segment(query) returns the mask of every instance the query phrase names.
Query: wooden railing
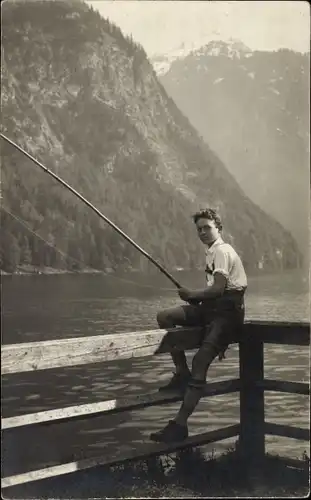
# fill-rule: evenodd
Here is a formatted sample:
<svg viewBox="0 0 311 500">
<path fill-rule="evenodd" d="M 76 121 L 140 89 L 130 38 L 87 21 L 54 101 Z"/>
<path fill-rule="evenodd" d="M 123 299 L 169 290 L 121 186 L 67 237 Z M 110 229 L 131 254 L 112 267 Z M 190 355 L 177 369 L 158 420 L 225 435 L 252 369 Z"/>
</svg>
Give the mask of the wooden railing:
<svg viewBox="0 0 311 500">
<path fill-rule="evenodd" d="M 115 453 L 113 458 L 105 456 L 90 457 L 74 462 L 69 462 L 2 478 L 3 488 L 67 473 L 100 465 L 116 463 L 135 458 L 143 458 L 188 447 L 206 444 L 237 436 L 240 452 L 256 463 L 265 457 L 265 435 L 270 434 L 309 441 L 310 434 L 308 429 L 265 422 L 265 412 L 264 395 L 265 390 L 309 395 L 309 384 L 265 379 L 264 374 L 264 343 L 306 346 L 310 345 L 310 328 L 308 323 L 280 323 L 254 321 L 245 323 L 243 340 L 239 345 L 239 378 L 207 384 L 203 397 L 240 392 L 240 423 L 190 437 L 183 442 L 166 445 L 152 443 L 142 448 Z M 178 328 L 170 331 L 161 330 L 48 341 L 17 344 L 2 346 L 2 375 L 56 368 L 155 355 L 167 353 L 173 345 L 184 350 L 192 350 L 198 346 L 200 335 L 199 329 Z M 89 404 L 79 405 L 6 418 L 1 419 L 3 432 L 14 428 L 83 419 L 102 414 L 122 412 L 181 400 L 181 396 L 173 393 L 156 393 L 127 397 Z"/>
</svg>

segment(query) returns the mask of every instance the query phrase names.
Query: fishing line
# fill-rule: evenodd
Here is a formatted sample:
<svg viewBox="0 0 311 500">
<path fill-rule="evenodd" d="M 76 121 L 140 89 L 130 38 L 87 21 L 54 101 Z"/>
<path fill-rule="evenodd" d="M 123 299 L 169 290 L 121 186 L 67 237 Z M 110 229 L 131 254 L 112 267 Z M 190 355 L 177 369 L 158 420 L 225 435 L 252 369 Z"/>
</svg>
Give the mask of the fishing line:
<svg viewBox="0 0 311 500">
<path fill-rule="evenodd" d="M 178 289 L 182 288 L 181 284 L 158 262 L 117 226 L 107 217 L 99 211 L 96 207 L 77 191 L 60 177 L 50 170 L 28 153 L 22 148 L 10 139 L 3 134 L 1 132 L 0 135 L 1 137 L 12 146 L 18 150 L 48 174 L 51 176 L 65 187 L 82 201 L 90 208 L 101 218 L 106 222 L 141 253 L 165 275 Z"/>
<path fill-rule="evenodd" d="M 86 265 L 81 261 L 72 257 L 59 249 L 57 247 L 46 240 L 40 235 L 28 226 L 23 220 L 1 205 L 1 209 L 2 209 L 16 220 L 22 225 L 31 233 L 51 248 L 58 252 L 61 255 L 66 258 L 83 266 Z M 139 287 L 146 288 L 151 288 L 155 290 L 174 291 L 176 289 L 160 287 L 156 287 L 153 285 L 143 284 L 127 279 L 107 274 L 109 278 L 132 284 Z"/>
<path fill-rule="evenodd" d="M 68 258 L 74 262 L 81 264 L 83 264 L 82 262 L 74 258 L 63 252 L 54 245 L 49 242 L 46 240 L 32 229 L 21 219 L 6 208 L 2 206 L 1 207 L 4 211 L 10 215 L 22 225 L 31 233 L 41 240 L 47 245 L 56 251 L 61 255 L 66 258 Z"/>
</svg>

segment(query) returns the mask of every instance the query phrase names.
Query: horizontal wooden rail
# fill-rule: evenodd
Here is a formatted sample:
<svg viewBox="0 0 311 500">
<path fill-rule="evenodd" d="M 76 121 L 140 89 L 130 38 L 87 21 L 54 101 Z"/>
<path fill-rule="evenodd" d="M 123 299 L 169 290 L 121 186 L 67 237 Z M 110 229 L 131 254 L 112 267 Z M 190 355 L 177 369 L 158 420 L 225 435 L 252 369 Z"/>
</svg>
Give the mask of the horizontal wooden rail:
<svg viewBox="0 0 311 500">
<path fill-rule="evenodd" d="M 244 326 L 246 335 L 251 337 L 253 336 L 260 339 L 264 343 L 270 344 L 289 345 L 310 346 L 310 323 L 306 322 L 285 322 L 263 321 L 247 321 Z"/>
<path fill-rule="evenodd" d="M 238 436 L 240 428 L 239 424 L 235 424 L 224 428 L 189 437 L 184 441 L 178 443 L 164 444 L 149 444 L 141 447 L 141 450 L 132 449 L 127 452 L 122 451 L 115 453 L 114 458 L 105 456 L 93 457 L 49 467 L 43 469 L 31 471 L 25 473 L 2 478 L 1 484 L 2 488 L 5 488 L 25 483 L 44 479 L 78 471 L 102 465 L 111 465 L 135 459 L 141 459 L 162 454 L 176 451 L 185 448 L 199 446 L 219 441 L 233 437 Z"/>
<path fill-rule="evenodd" d="M 115 413 L 137 409 L 162 404 L 166 404 L 183 400 L 182 394 L 174 392 L 166 393 L 158 392 L 153 394 L 138 395 L 133 397 L 116 399 L 96 403 L 73 406 L 18 416 L 5 418 L 2 419 L 2 430 L 18 427 L 41 424 L 53 423 L 56 421 L 62 421 L 88 417 L 97 416 L 102 413 Z M 203 397 L 221 395 L 239 391 L 240 387 L 240 379 L 234 379 L 210 383 L 206 385 Z"/>
<path fill-rule="evenodd" d="M 272 457 L 276 460 L 281 460 L 283 464 L 288 466 L 289 467 L 302 470 L 308 468 L 309 471 L 309 461 L 306 457 L 305 460 L 301 459 L 286 457 L 281 456 L 283 457 L 274 456 L 276 457 Z"/>
<path fill-rule="evenodd" d="M 2 345 L 1 368 L 1 374 L 16 373 L 54 368 L 87 364 L 167 353 L 173 345 L 179 349 L 186 350 L 194 349 L 198 346 L 201 336 L 201 328 L 177 328 L 170 330 L 155 330 L 86 337 L 53 340 L 49 341 Z M 245 338 L 256 338 L 265 343 L 271 343 L 295 345 L 310 345 L 310 328 L 308 323 L 284 323 L 255 321 L 245 323 L 244 328 Z"/>
<path fill-rule="evenodd" d="M 65 339 L 7 345 L 2 347 L 1 374 L 16 373 L 61 367 L 95 363 L 116 360 L 155 355 L 169 352 L 171 346 L 178 343 L 178 347 L 187 350 L 197 346 L 201 335 L 201 329 L 189 329 L 178 328 L 170 331 L 157 329 L 145 332 L 135 332 Z"/>
<path fill-rule="evenodd" d="M 274 391 L 278 392 L 291 393 L 303 395 L 309 395 L 310 387 L 308 383 L 295 382 L 278 380 L 264 379 L 264 381 L 256 384 L 257 386 L 262 388 L 267 391 Z"/>
<path fill-rule="evenodd" d="M 305 428 L 295 427 L 287 425 L 265 422 L 265 433 L 267 434 L 279 436 L 283 437 L 287 437 L 299 440 L 310 441 L 310 430 Z"/>
</svg>

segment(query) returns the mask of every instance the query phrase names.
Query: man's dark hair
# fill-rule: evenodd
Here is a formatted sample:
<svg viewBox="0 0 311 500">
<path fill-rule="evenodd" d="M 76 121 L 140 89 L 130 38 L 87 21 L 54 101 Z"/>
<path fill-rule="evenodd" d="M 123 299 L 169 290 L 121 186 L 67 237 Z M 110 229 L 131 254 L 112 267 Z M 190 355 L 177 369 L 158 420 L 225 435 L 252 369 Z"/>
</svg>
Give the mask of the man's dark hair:
<svg viewBox="0 0 311 500">
<path fill-rule="evenodd" d="M 222 228 L 222 224 L 221 219 L 216 210 L 211 208 L 204 208 L 206 209 L 202 209 L 194 214 L 192 217 L 195 224 L 200 218 L 203 218 L 214 221 L 215 225 L 221 232 Z"/>
</svg>

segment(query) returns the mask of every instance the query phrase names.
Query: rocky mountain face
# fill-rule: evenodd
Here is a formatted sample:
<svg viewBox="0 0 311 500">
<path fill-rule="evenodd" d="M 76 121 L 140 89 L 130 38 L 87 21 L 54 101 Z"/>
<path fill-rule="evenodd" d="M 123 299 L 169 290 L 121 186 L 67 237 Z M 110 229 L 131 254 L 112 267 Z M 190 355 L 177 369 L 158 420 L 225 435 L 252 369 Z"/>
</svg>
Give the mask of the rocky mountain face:
<svg viewBox="0 0 311 500">
<path fill-rule="evenodd" d="M 256 270 L 260 261 L 266 269 L 292 268 L 300 264 L 300 255 L 292 236 L 247 197 L 219 158 L 201 138 L 161 85 L 143 49 L 81 1 L 26 2 L 5 2 L 2 11 L 2 131 L 81 193 L 115 223 L 168 268 L 203 265 L 203 252 L 190 216 L 200 205 L 218 207 L 225 226 L 225 238 L 237 247 L 249 271 Z M 127 269 L 131 268 L 150 269 L 146 259 L 72 195 L 1 139 L 2 171 L 2 212 L 1 267 L 13 271 L 22 263 L 63 268 Z M 55 246 L 63 251 L 56 253 Z"/>
<path fill-rule="evenodd" d="M 308 223 L 310 186 L 309 181 L 309 77 L 310 67 L 309 54 L 303 54 L 284 49 L 273 52 L 252 51 L 241 43 L 234 41 L 232 43 L 212 42 L 182 57 L 174 58 L 166 72 L 158 76 L 168 93 L 204 139 L 221 159 L 249 197 L 277 220 L 294 235 L 302 251 L 308 256 Z"/>
</svg>

